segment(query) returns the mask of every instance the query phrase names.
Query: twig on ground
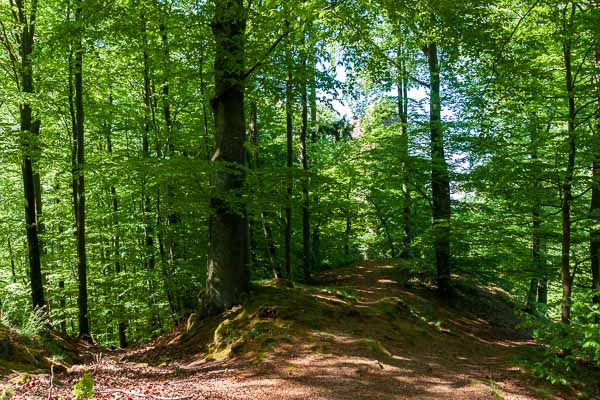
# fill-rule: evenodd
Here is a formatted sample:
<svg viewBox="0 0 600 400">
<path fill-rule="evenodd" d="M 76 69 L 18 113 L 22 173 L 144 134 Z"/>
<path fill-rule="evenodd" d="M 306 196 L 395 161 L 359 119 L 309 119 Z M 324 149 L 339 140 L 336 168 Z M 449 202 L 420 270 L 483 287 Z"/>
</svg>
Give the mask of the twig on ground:
<svg viewBox="0 0 600 400">
<path fill-rule="evenodd" d="M 48 400 L 51 400 L 52 398 L 53 387 L 54 371 L 54 366 L 52 363 L 50 370 L 51 368 L 51 373 L 50 380 L 48 396 Z"/>
<path fill-rule="evenodd" d="M 150 395 L 141 394 L 120 389 L 107 389 L 105 390 L 97 391 L 97 393 L 105 394 L 114 393 L 119 393 L 127 395 L 141 398 L 145 398 L 157 400 L 189 400 L 194 396 L 174 397 L 165 397 Z"/>
</svg>

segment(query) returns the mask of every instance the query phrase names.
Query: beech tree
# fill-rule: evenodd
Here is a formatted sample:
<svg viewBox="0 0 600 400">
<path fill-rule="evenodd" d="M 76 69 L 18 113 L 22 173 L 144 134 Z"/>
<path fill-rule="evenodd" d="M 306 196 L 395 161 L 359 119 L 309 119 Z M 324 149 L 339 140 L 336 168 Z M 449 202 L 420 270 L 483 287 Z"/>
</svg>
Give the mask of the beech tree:
<svg viewBox="0 0 600 400">
<path fill-rule="evenodd" d="M 208 267 L 206 285 L 205 308 L 210 312 L 220 312 L 237 303 L 248 288 L 249 279 L 248 262 L 248 223 L 245 207 L 237 201 L 241 194 L 239 190 L 243 187 L 245 174 L 243 167 L 246 160 L 245 140 L 244 93 L 245 76 L 244 49 L 246 22 L 246 11 L 241 0 L 219 0 L 214 2 L 216 7 L 212 28 L 216 44 L 215 53 L 215 95 L 212 102 L 215 124 L 215 144 L 211 161 L 217 165 L 212 178 L 215 191 L 211 203 L 212 213 L 209 224 Z"/>
</svg>

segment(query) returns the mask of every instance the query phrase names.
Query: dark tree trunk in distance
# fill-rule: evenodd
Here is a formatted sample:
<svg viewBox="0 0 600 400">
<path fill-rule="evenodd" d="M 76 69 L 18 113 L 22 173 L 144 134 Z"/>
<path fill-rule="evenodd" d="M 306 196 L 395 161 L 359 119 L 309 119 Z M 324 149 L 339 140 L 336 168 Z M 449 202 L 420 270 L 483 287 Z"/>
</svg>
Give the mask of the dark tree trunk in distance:
<svg viewBox="0 0 600 400">
<path fill-rule="evenodd" d="M 575 103 L 574 84 L 572 72 L 571 51 L 571 28 L 577 5 L 573 3 L 571 9 L 571 14 L 568 22 L 566 14 L 567 10 L 565 7 L 565 36 L 563 46 L 565 73 L 565 78 L 568 107 L 568 124 L 567 129 L 568 157 L 564 180 L 562 186 L 562 202 L 561 206 L 562 214 L 562 246 L 561 267 L 562 289 L 561 322 L 566 323 L 570 323 L 571 306 L 571 297 L 573 278 L 570 271 L 571 227 L 571 215 L 572 189 L 575 165 L 576 147 L 575 124 L 576 110 Z"/>
<path fill-rule="evenodd" d="M 286 99 L 286 147 L 287 151 L 286 156 L 287 178 L 287 195 L 285 213 L 285 229 L 284 236 L 285 258 L 285 268 L 286 278 L 291 281 L 292 279 L 292 270 L 291 266 L 292 260 L 292 204 L 293 182 L 292 172 L 293 162 L 293 88 L 292 65 L 292 53 L 291 45 L 288 45 L 287 54 Z"/>
<path fill-rule="evenodd" d="M 311 267 L 312 258 L 310 248 L 311 241 L 310 228 L 310 215 L 309 192 L 308 163 L 307 144 L 308 122 L 308 109 L 307 78 L 307 68 L 306 45 L 304 39 L 305 35 L 303 32 L 301 44 L 300 77 L 301 120 L 300 135 L 300 156 L 302 167 L 304 173 L 301 181 L 302 189 L 302 211 L 303 255 L 303 266 L 304 278 L 306 282 L 312 282 Z"/>
<path fill-rule="evenodd" d="M 399 75 L 397 87 L 398 87 L 398 112 L 400 117 L 401 127 L 400 155 L 402 167 L 402 185 L 403 201 L 402 214 L 403 236 L 403 248 L 400 257 L 405 259 L 409 259 L 411 255 L 410 249 L 412 240 L 412 233 L 410 217 L 411 197 L 409 186 L 410 182 L 409 167 L 409 151 L 408 128 L 408 80 L 404 56 L 403 46 L 400 45 L 398 51 L 398 61 Z"/>
<path fill-rule="evenodd" d="M 90 334 L 88 311 L 87 270 L 86 238 L 85 227 L 85 186 L 84 173 L 85 169 L 84 124 L 83 83 L 83 63 L 82 30 L 78 27 L 77 37 L 75 43 L 75 62 L 74 66 L 75 92 L 75 123 L 76 131 L 74 137 L 75 154 L 76 164 L 74 182 L 77 181 L 76 190 L 76 202 L 75 206 L 76 212 L 77 262 L 78 286 L 78 310 L 79 336 L 83 338 L 88 338 Z M 78 0 L 75 11 L 75 21 L 81 24 L 82 0 Z"/>
<path fill-rule="evenodd" d="M 43 308 L 45 304 L 41 266 L 41 254 L 36 213 L 36 205 L 39 201 L 36 197 L 34 174 L 34 160 L 36 159 L 37 139 L 39 135 L 40 121 L 34 118 L 31 105 L 27 102 L 19 105 L 22 160 L 21 166 L 24 192 L 24 202 L 29 269 L 32 303 L 34 308 Z M 34 86 L 31 56 L 34 47 L 35 25 L 37 10 L 37 0 L 33 0 L 28 8 L 23 0 L 16 2 L 17 10 L 15 14 L 16 21 L 21 27 L 19 48 L 20 64 L 20 85 L 21 93 L 28 94 L 34 94 Z"/>
<path fill-rule="evenodd" d="M 267 255 L 272 272 L 275 279 L 282 278 L 282 272 L 277 258 L 277 254 L 271 228 L 268 224 L 264 210 L 260 210 L 260 225 L 264 238 Z M 260 168 L 259 146 L 258 139 L 258 109 L 256 100 L 254 97 L 251 101 L 249 108 L 249 126 L 250 140 L 253 146 L 253 155 L 252 166 L 254 169 L 256 174 L 258 175 Z M 257 181 L 262 191 L 263 186 L 262 182 L 258 176 Z"/>
<path fill-rule="evenodd" d="M 436 257 L 438 290 L 443 297 L 449 296 L 451 290 L 450 273 L 450 219 L 451 215 L 450 192 L 450 185 L 448 173 L 448 168 L 445 158 L 444 152 L 443 131 L 441 117 L 440 74 L 437 47 L 435 43 L 429 43 L 425 49 L 428 60 L 430 80 L 430 118 L 431 140 L 431 159 L 432 165 L 431 178 L 432 182 L 433 224 L 433 231 Z"/>
</svg>

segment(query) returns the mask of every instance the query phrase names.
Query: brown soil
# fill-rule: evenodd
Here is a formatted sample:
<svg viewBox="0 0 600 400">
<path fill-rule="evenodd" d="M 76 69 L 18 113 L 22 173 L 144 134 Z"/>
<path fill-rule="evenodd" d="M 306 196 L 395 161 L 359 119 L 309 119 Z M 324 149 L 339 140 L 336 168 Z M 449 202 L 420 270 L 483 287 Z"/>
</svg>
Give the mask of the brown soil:
<svg viewBox="0 0 600 400">
<path fill-rule="evenodd" d="M 53 398 L 71 398 L 71 388 L 86 367 L 92 375 L 97 399 L 183 398 L 196 399 L 464 399 L 573 399 L 575 395 L 530 377 L 517 366 L 519 352 L 534 344 L 523 333 L 512 328 L 515 322 L 509 297 L 497 289 L 471 289 L 458 292 L 452 308 L 437 299 L 432 288 L 412 280 L 409 272 L 391 261 L 371 261 L 322 274 L 320 288 L 281 289 L 273 286 L 265 293 L 277 293 L 281 295 L 270 309 L 261 298 L 261 306 L 245 313 L 241 309 L 230 314 L 231 325 L 245 320 L 243 327 L 262 327 L 259 334 L 236 337 L 232 330 L 230 347 L 218 345 L 215 330 L 225 318 L 192 323 L 187 332 L 175 332 L 141 348 L 96 357 L 96 363 L 53 378 Z M 33 375 L 31 381 L 13 385 L 17 399 L 48 398 L 50 375 Z M 280 327 L 264 332 L 265 323 Z M 290 308 L 278 307 L 282 301 L 290 301 Z M 215 354 L 232 354 L 221 360 Z M 289 300 L 298 292 L 296 300 Z"/>
</svg>

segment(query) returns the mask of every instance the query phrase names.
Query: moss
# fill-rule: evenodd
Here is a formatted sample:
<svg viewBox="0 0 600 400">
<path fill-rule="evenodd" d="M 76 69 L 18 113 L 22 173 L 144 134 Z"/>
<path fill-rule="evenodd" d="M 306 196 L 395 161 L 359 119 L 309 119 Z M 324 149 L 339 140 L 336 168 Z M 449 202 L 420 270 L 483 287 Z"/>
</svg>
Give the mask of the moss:
<svg viewBox="0 0 600 400">
<path fill-rule="evenodd" d="M 81 361 L 76 346 L 53 331 L 45 331 L 41 337 L 30 339 L 20 336 L 5 326 L 0 325 L 0 374 L 9 374 L 15 371 L 38 372 L 48 371 L 53 363 L 60 370 L 66 370 L 69 366 Z"/>
<path fill-rule="evenodd" d="M 18 374 L 12 378 L 10 379 L 10 383 L 16 385 L 23 385 L 28 383 L 31 382 L 31 375 L 28 373 L 24 372 Z"/>
<path fill-rule="evenodd" d="M 372 339 L 358 339 L 358 345 L 376 355 L 388 357 L 392 356 L 385 344 L 387 340 L 413 345 L 418 345 L 433 339 L 440 340 L 440 333 L 447 333 L 436 316 L 436 306 L 428 298 L 419 296 L 407 297 L 402 295 L 385 297 L 369 303 L 359 301 L 356 288 L 349 286 L 316 287 L 298 284 L 292 287 L 271 280 L 253 283 L 250 294 L 243 305 L 234 308 L 220 315 L 201 319 L 195 316 L 189 318 L 184 331 L 176 340 L 188 348 L 192 346 L 202 350 L 202 356 L 209 360 L 222 359 L 234 355 L 251 359 L 260 359 L 265 354 L 282 350 L 281 344 L 303 342 L 308 336 L 315 340 L 304 348 L 316 352 L 325 352 L 337 336 Z M 389 269 L 389 274 L 396 273 L 394 269 Z"/>
</svg>

